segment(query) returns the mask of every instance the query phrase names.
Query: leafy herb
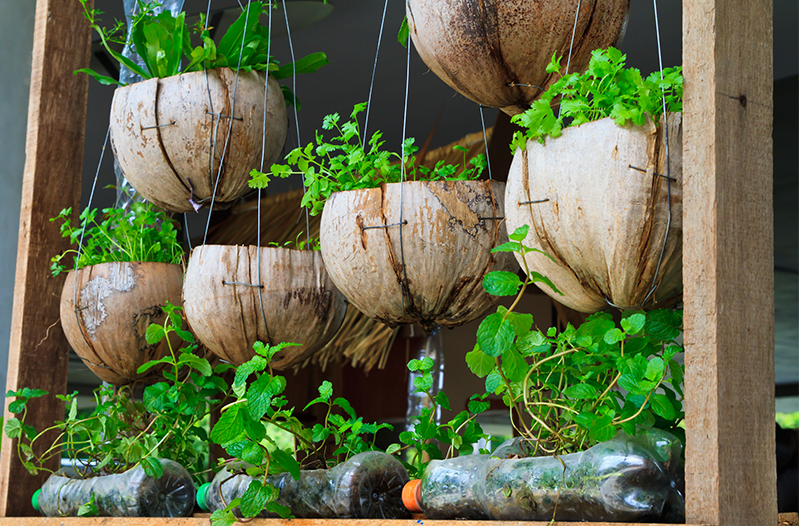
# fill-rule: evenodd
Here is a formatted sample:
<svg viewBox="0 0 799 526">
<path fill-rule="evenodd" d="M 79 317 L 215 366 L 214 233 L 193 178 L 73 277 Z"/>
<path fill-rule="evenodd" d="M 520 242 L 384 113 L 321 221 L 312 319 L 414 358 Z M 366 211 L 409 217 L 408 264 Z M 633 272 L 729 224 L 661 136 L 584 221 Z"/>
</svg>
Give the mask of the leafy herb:
<svg viewBox="0 0 799 526">
<path fill-rule="evenodd" d="M 310 250 L 317 251 L 321 250 L 320 241 L 318 237 L 312 237 L 308 238 L 304 237 L 304 232 L 300 232 L 294 240 L 288 240 L 281 244 L 277 242 L 269 242 L 268 246 L 291 248 L 299 250 Z"/>
<path fill-rule="evenodd" d="M 104 219 L 98 223 L 98 209 L 85 209 L 79 216 L 80 225 L 76 227 L 71 226 L 72 207 L 65 209 L 55 218 L 50 218 L 51 222 L 63 220 L 60 230 L 63 237 L 68 237 L 73 245 L 83 242 L 76 268 L 80 268 L 101 263 L 119 261 L 143 261 L 173 263 L 182 263 L 183 249 L 177 239 L 178 223 L 170 218 L 167 213 L 151 204 L 138 202 L 132 205 L 131 211 L 127 213 L 124 209 L 108 208 L 103 210 Z M 78 254 L 78 249 L 71 249 L 52 258 L 51 271 L 55 277 L 67 269 L 61 260 L 69 253 Z"/>
<path fill-rule="evenodd" d="M 276 375 L 271 366 L 273 356 L 286 347 L 298 344 L 283 343 L 273 346 L 257 341 L 253 347 L 256 354 L 252 359 L 236 368 L 232 390 L 237 400 L 223 407 L 221 416 L 210 435 L 212 441 L 223 446 L 234 462 L 240 460 L 252 466 L 246 469 L 248 475 L 258 478 L 248 488 L 241 500 L 241 514 L 251 518 L 264 509 L 286 516 L 291 512 L 277 504 L 278 490 L 267 481 L 268 475 L 288 472 L 298 481 L 301 470 L 321 461 L 321 467 L 329 468 L 339 460 L 345 461 L 354 454 L 375 449 L 375 434 L 382 429 L 392 429 L 389 424 L 366 423 L 357 415 L 348 401 L 342 397 L 334 398 L 332 384 L 325 380 L 318 390 L 319 396 L 306 405 L 305 409 L 317 404 L 326 407 L 324 420 L 310 428 L 304 426 L 294 414 L 296 408 L 290 407 L 284 394 L 286 377 Z M 266 432 L 268 425 L 294 435 L 294 447 L 282 446 Z M 215 525 L 226 524 L 235 518 L 232 511 L 240 504 L 234 501 L 224 510 L 212 517 Z"/>
<path fill-rule="evenodd" d="M 290 77 L 294 74 L 311 73 L 329 63 L 324 53 L 318 52 L 281 66 L 268 52 L 270 35 L 267 27 L 260 24 L 259 19 L 261 13 L 269 9 L 269 3 L 257 1 L 249 3 L 238 18 L 225 33 L 217 46 L 211 38 L 204 14 L 200 14 L 200 23 L 190 27 L 185 23 L 185 12 L 174 18 L 169 9 L 155 15 L 151 4 L 140 3 L 141 11 L 132 21 L 131 40 L 144 64 L 144 68 L 112 49 L 110 43 L 121 43 L 117 34 L 124 29 L 124 24 L 118 22 L 109 30 L 102 28 L 98 18 L 101 12 L 88 6 L 86 0 L 79 0 L 83 6 L 85 15 L 91 26 L 100 35 L 102 44 L 112 57 L 144 79 L 169 77 L 183 73 L 225 67 L 246 71 L 267 71 L 277 80 Z M 76 71 L 88 74 L 103 84 L 124 84 L 87 68 Z M 288 88 L 282 86 L 287 105 L 294 102 L 294 96 Z M 200 45 L 192 46 L 192 35 L 199 39 Z"/>
<path fill-rule="evenodd" d="M 266 188 L 272 177 L 286 178 L 292 175 L 304 174 L 306 190 L 301 205 L 307 207 L 313 216 L 322 211 L 326 199 L 334 192 L 377 187 L 386 183 L 400 182 L 402 173 L 402 164 L 406 166 L 406 180 L 470 180 L 478 178 L 487 165 L 485 155 L 481 154 L 470 160 L 467 167 L 465 155 L 468 150 L 458 146 L 454 148 L 464 153 L 463 168 L 439 161 L 433 169 L 417 165 L 414 154 L 418 149 L 413 138 L 407 138 L 403 144 L 403 155 L 383 150 L 382 132 L 376 131 L 364 146 L 357 115 L 366 109 L 366 102 L 355 106 L 348 121 L 340 125 L 338 112 L 324 117 L 322 128 L 339 133 L 328 140 L 317 130 L 315 141 L 291 151 L 285 158 L 288 164 L 273 164 L 269 172 L 251 171 L 251 188 Z"/>
<path fill-rule="evenodd" d="M 527 140 L 537 140 L 543 144 L 545 136 L 558 137 L 564 127 L 575 126 L 610 116 L 619 126 L 631 122 L 636 125 L 644 124 L 647 115 L 656 122 L 663 113 L 663 95 L 669 112 L 678 112 L 682 110 L 683 77 L 681 67 L 664 68 L 662 81 L 659 72 L 655 72 L 645 79 L 637 68 L 624 68 L 626 56 L 612 46 L 606 50 L 594 50 L 587 70 L 584 74 L 573 73 L 563 76 L 553 84 L 532 104 L 531 108 L 511 119 L 514 123 L 528 129 L 524 132 L 516 132 L 510 147 L 515 152 L 517 148 L 525 149 Z M 562 57 L 558 58 L 556 52 L 546 70 L 550 74 L 559 74 Z M 552 107 L 560 97 L 560 113 L 556 116 Z"/>
<path fill-rule="evenodd" d="M 532 315 L 516 313 L 514 309 L 529 283 L 542 282 L 558 291 L 548 279 L 530 270 L 522 257 L 526 277 L 523 282 L 515 273 L 490 272 L 483 280 L 484 290 L 495 295 L 518 295 L 510 309 L 501 307 L 482 321 L 477 332 L 477 345 L 465 358 L 471 372 L 486 380 L 486 393 L 501 395 L 509 410 L 512 424 L 519 433 L 530 441 L 536 454 L 561 454 L 584 450 L 596 443 L 612 438 L 620 428 L 632 436 L 640 424 L 668 430 L 684 439 L 684 433 L 678 426 L 684 416 L 682 383 L 684 367 L 674 359 L 683 348 L 674 341 L 681 333 L 682 312 L 667 310 L 625 312 L 618 328 L 610 313 L 602 312 L 592 315 L 577 329 L 570 324 L 560 335 L 554 327 L 544 334 L 534 329 Z M 492 250 L 526 254 L 535 250 L 522 245 L 529 227 L 522 226 L 509 236 L 510 241 Z"/>
<path fill-rule="evenodd" d="M 189 345 L 174 350 L 169 339 L 170 356 L 143 365 L 138 371 L 142 372 L 154 367 L 165 367 L 163 375 L 169 382 L 159 382 L 144 389 L 141 401 L 137 401 L 130 387 L 101 386 L 94 391 L 96 407 L 87 415 L 79 415 L 76 393 L 55 396 L 67 403 L 68 413 L 66 418 L 39 432 L 26 422 L 28 411 L 27 402 L 48 394 L 44 390 L 24 388 L 15 392 L 10 390 L 6 396 L 15 398 L 9 405 L 9 412 L 22 416 L 6 419 L 5 435 L 17 439 L 17 450 L 20 460 L 27 470 L 34 475 L 43 470 L 48 471 L 43 465 L 51 458 L 66 455 L 82 476 L 89 476 L 123 472 L 140 464 L 148 475 L 159 477 L 163 466 L 155 458 L 168 458 L 181 464 L 194 474 L 204 470 L 207 454 L 207 434 L 202 423 L 209 415 L 212 407 L 229 388 L 218 374 L 227 366 L 213 370 L 207 360 L 194 354 L 197 347 L 193 342 L 193 335 L 181 328 L 183 324 L 179 307 L 168 304 L 163 310 L 168 314 L 165 325 L 149 325 L 146 335 L 148 342 L 153 344 L 173 333 Z M 51 431 L 59 433 L 43 453 L 35 453 L 38 443 Z"/>
<path fill-rule="evenodd" d="M 435 363 L 431 358 L 426 357 L 421 360 L 413 359 L 408 363 L 408 370 L 422 373 L 414 381 L 415 392 L 427 395 L 430 405 L 421 410 L 421 414 L 412 421 L 413 427 L 412 431 L 400 432 L 399 439 L 402 444 L 393 444 L 387 448 L 387 453 L 396 454 L 406 450 L 413 453 L 408 462 L 403 462 L 411 478 L 421 478 L 430 460 L 450 458 L 457 454 L 468 454 L 472 452 L 476 443 L 481 439 L 489 438 L 474 418 L 489 408 L 489 403 L 484 400 L 489 394 L 473 395 L 468 404 L 468 410 L 463 410 L 447 423 L 439 425 L 435 422 L 440 409 L 451 410 L 447 395 L 441 390 L 433 397 L 432 389 L 434 380 L 432 373 Z M 442 452 L 441 445 L 447 448 Z"/>
</svg>

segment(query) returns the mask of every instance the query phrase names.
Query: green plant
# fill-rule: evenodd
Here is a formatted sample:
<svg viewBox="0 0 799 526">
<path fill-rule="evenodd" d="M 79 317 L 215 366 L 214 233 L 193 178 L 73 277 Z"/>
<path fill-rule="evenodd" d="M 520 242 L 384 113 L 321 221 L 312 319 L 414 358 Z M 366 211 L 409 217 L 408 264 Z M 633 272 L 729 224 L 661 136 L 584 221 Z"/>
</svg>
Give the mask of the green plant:
<svg viewBox="0 0 799 526">
<path fill-rule="evenodd" d="M 287 517 L 291 512 L 276 502 L 279 491 L 266 480 L 270 474 L 289 473 L 295 480 L 300 478 L 300 470 L 310 466 L 328 468 L 338 461 L 345 461 L 354 454 L 374 449 L 375 434 L 382 429 L 392 429 L 389 424 L 366 423 L 357 415 L 348 401 L 341 397 L 333 398 L 333 386 L 325 380 L 319 388 L 319 396 L 306 405 L 305 409 L 318 404 L 326 407 L 324 420 L 309 429 L 300 422 L 285 396 L 286 379 L 272 371 L 271 362 L 274 354 L 295 343 L 283 343 L 273 346 L 256 341 L 254 348 L 256 354 L 252 359 L 237 367 L 232 388 L 236 400 L 222 408 L 222 413 L 210 436 L 212 441 L 223 446 L 233 459 L 225 462 L 242 461 L 250 465 L 245 472 L 255 478 L 241 499 L 234 499 L 225 509 L 214 512 L 211 517 L 215 524 L 232 524 L 235 519 L 232 510 L 239 506 L 244 517 L 253 517 L 264 509 Z M 267 432 L 267 426 L 289 432 L 294 438 L 293 448 L 281 447 Z"/>
<path fill-rule="evenodd" d="M 99 386 L 94 393 L 95 407 L 89 414 L 79 414 L 76 395 L 55 395 L 69 407 L 66 418 L 41 431 L 26 423 L 28 412 L 27 402 L 49 393 L 39 389 L 24 388 L 18 391 L 9 391 L 6 396 L 15 398 L 9 405 L 9 412 L 20 416 L 7 419 L 4 428 L 8 437 L 18 439 L 16 446 L 20 460 L 27 470 L 34 475 L 43 470 L 50 471 L 43 465 L 51 458 L 62 456 L 68 457 L 80 476 L 120 473 L 141 464 L 147 474 L 159 478 L 163 470 L 158 458 L 166 458 L 176 461 L 195 474 L 204 470 L 207 456 L 207 434 L 202 423 L 218 400 L 213 397 L 223 395 L 228 389 L 227 384 L 213 372 L 222 372 L 223 366 L 214 371 L 207 360 L 194 354 L 197 346 L 191 333 L 183 330 L 179 307 L 168 304 L 164 308 L 168 318 L 164 325 L 150 324 L 146 334 L 148 342 L 153 344 L 173 333 L 188 344 L 176 350 L 169 341 L 170 356 L 144 364 L 138 371 L 143 372 L 155 366 L 164 367 L 163 377 L 167 380 L 145 387 L 141 400 L 136 400 L 132 387 Z M 42 441 L 48 445 L 43 452 L 36 454 Z"/>
<path fill-rule="evenodd" d="M 403 144 L 403 154 L 382 150 L 382 132 L 376 131 L 366 144 L 362 136 L 357 116 L 366 109 L 366 102 L 355 105 L 348 122 L 339 125 L 340 117 L 338 113 L 327 115 L 323 121 L 322 129 L 337 132 L 328 142 L 318 130 L 315 141 L 294 149 L 285 158 L 288 164 L 273 164 L 267 173 L 252 170 L 250 186 L 254 188 L 266 188 L 272 176 L 283 178 L 299 174 L 304 176 L 306 190 L 301 205 L 307 207 L 312 215 L 317 215 L 323 209 L 325 200 L 334 192 L 377 187 L 386 183 L 399 182 L 402 174 L 402 164 L 406 166 L 405 180 L 469 180 L 478 178 L 487 165 L 483 153 L 466 163 L 465 155 L 468 149 L 458 146 L 454 147 L 464 153 L 463 168 L 439 161 L 433 169 L 418 165 L 413 155 L 418 149 L 413 138 L 407 138 Z"/>
<path fill-rule="evenodd" d="M 299 232 L 294 240 L 289 240 L 282 243 L 276 242 L 269 242 L 268 246 L 288 248 L 291 248 L 299 250 L 310 250 L 317 251 L 321 250 L 320 241 L 318 237 L 303 238 L 304 232 Z"/>
<path fill-rule="evenodd" d="M 513 152 L 518 148 L 525 149 L 527 140 L 537 140 L 543 144 L 545 136 L 558 137 L 564 127 L 575 126 L 610 116 L 619 126 L 631 122 L 636 125 L 643 124 L 647 115 L 656 122 L 663 113 L 663 95 L 669 112 L 678 112 L 682 110 L 682 98 L 683 80 L 681 67 L 664 68 L 662 80 L 659 72 L 654 72 L 644 79 L 638 69 L 624 67 L 626 56 L 612 46 L 606 50 L 594 50 L 586 73 L 573 73 L 563 76 L 553 84 L 532 104 L 531 108 L 510 120 L 527 130 L 515 132 L 511 147 Z M 559 74 L 562 57 L 558 58 L 556 52 L 546 70 L 549 74 Z M 556 116 L 553 109 L 557 98 L 560 103 L 560 113 Z"/>
<path fill-rule="evenodd" d="M 83 6 L 85 15 L 93 29 L 97 31 L 106 50 L 112 57 L 144 79 L 168 77 L 188 72 L 225 67 L 247 71 L 267 71 L 277 80 L 290 77 L 295 73 L 312 73 L 329 62 L 324 53 L 314 53 L 289 64 L 281 65 L 272 57 L 268 55 L 269 37 L 268 29 L 260 24 L 259 15 L 270 8 L 270 3 L 257 1 L 249 3 L 238 18 L 225 33 L 217 46 L 210 37 L 204 14 L 200 15 L 199 23 L 190 27 L 185 23 L 185 12 L 174 18 L 168 9 L 155 16 L 150 3 L 140 2 L 141 11 L 132 22 L 131 40 L 146 66 L 141 68 L 137 63 L 115 51 L 109 44 L 114 43 L 126 43 L 117 35 L 124 30 L 124 23 L 118 22 L 109 30 L 102 28 L 98 18 L 101 12 L 88 6 L 86 0 L 79 0 Z M 86 68 L 76 71 L 88 74 L 103 84 L 124 85 L 118 81 Z M 294 102 L 294 96 L 288 87 L 282 86 L 287 105 Z M 191 40 L 193 34 L 200 38 L 201 44 L 193 47 Z"/>
<path fill-rule="evenodd" d="M 80 252 L 76 249 L 71 249 L 52 258 L 51 271 L 55 277 L 66 269 L 61 260 L 70 253 L 80 256 L 75 263 L 76 269 L 101 263 L 117 261 L 144 261 L 174 263 L 178 264 L 182 262 L 183 248 L 177 240 L 178 223 L 170 218 L 164 211 L 148 203 L 134 203 L 129 214 L 122 209 L 107 208 L 102 211 L 104 218 L 99 222 L 97 209 L 85 209 L 79 216 L 80 225 L 74 228 L 71 224 L 72 208 L 65 209 L 55 218 L 50 218 L 51 222 L 63 220 L 60 230 L 62 237 L 68 237 L 73 245 L 82 243 Z"/>
<path fill-rule="evenodd" d="M 471 371 L 486 381 L 486 392 L 502 396 L 515 429 L 532 444 L 535 454 L 562 454 L 585 450 L 592 445 L 612 438 L 620 428 L 633 436 L 638 425 L 653 426 L 670 431 L 684 440 L 684 432 L 678 425 L 684 417 L 682 384 L 684 368 L 674 358 L 683 348 L 674 341 L 681 333 L 682 312 L 672 310 L 626 311 L 618 328 L 609 312 L 592 314 L 578 329 L 570 325 L 560 334 L 553 326 L 546 334 L 534 329 L 532 316 L 514 311 L 527 286 L 534 282 L 543 282 L 557 291 L 549 280 L 529 270 L 525 259 L 521 257 L 526 278 L 522 281 L 517 274 L 501 271 L 487 274 L 482 283 L 489 294 L 504 296 L 517 295 L 516 299 L 509 309 L 501 307 L 482 321 L 477 332 L 477 345 L 465 357 Z M 509 236 L 510 241 L 492 250 L 522 254 L 535 250 L 523 245 L 529 227 L 524 225 Z"/>
<path fill-rule="evenodd" d="M 432 391 L 434 381 L 432 373 L 435 363 L 431 358 L 427 357 L 420 360 L 414 359 L 410 360 L 407 367 L 410 371 L 422 373 L 414 379 L 414 392 L 427 395 L 430 402 L 412 422 L 413 430 L 400 432 L 399 439 L 402 444 L 391 444 L 386 451 L 389 455 L 407 451 L 412 454 L 404 464 L 411 478 L 420 478 L 431 460 L 451 458 L 456 454 L 470 454 L 480 439 L 491 438 L 485 434 L 475 418 L 489 408 L 489 403 L 485 401 L 486 395 L 473 395 L 468 403 L 468 410 L 463 410 L 445 424 L 437 424 L 436 419 L 440 409 L 452 410 L 447 396 L 442 390 L 433 395 Z M 441 451 L 442 444 L 447 451 Z"/>
</svg>

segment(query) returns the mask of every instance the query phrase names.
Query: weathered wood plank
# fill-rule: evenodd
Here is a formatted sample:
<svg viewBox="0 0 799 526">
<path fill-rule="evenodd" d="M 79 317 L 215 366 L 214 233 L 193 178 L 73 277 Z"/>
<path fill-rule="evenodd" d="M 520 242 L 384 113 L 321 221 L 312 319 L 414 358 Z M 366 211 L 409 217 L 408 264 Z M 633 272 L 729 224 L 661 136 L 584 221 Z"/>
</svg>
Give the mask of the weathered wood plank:
<svg viewBox="0 0 799 526">
<path fill-rule="evenodd" d="M 51 278 L 49 271 L 51 257 L 67 248 L 68 240 L 61 239 L 58 228 L 48 221 L 66 207 L 79 207 L 88 82 L 86 75 L 73 75 L 73 70 L 88 66 L 90 49 L 90 32 L 79 1 L 37 0 L 24 174 L 7 381 L 7 389 L 14 390 L 24 387 L 41 388 L 55 394 L 66 391 L 67 345 L 59 324 L 47 330 L 59 317 L 59 298 L 63 280 Z M 14 442 L 3 436 L 0 458 L 0 517 L 33 513 L 29 496 L 42 484 L 45 475 L 32 478 L 18 461 Z M 38 430 L 64 417 L 63 405 L 51 395 L 30 405 L 28 419 Z"/>
<path fill-rule="evenodd" d="M 683 192 L 687 454 L 686 459 L 687 521 L 720 525 L 745 524 L 770 524 L 777 523 L 774 426 L 774 345 L 772 159 L 772 0 L 683 0 L 683 51 L 685 82 L 684 121 L 684 171 Z"/>
<path fill-rule="evenodd" d="M 0 518 L 0 526 L 136 526 L 210 526 L 210 519 L 206 517 L 177 518 L 55 518 L 32 517 L 24 518 L 6 519 Z M 247 522 L 247 526 L 419 526 L 416 520 L 383 520 L 349 519 L 254 519 Z M 437 520 L 428 520 L 424 519 L 424 526 L 574 526 L 575 522 L 481 521 L 459 520 L 455 521 Z M 630 523 L 589 523 L 593 526 L 624 526 Z M 638 524 L 638 526 L 666 526 L 657 524 Z"/>
</svg>

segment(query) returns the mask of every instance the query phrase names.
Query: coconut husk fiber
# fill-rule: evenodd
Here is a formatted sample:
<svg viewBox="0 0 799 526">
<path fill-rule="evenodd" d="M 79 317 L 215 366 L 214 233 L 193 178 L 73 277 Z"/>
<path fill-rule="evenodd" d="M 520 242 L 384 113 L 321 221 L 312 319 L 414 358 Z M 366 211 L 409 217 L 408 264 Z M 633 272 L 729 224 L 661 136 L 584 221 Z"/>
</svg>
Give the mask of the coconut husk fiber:
<svg viewBox="0 0 799 526">
<path fill-rule="evenodd" d="M 587 67 L 593 50 L 616 45 L 623 36 L 626 25 L 630 0 L 582 0 L 577 18 L 577 1 L 484 0 L 479 2 L 465 2 L 461 0 L 407 0 L 406 13 L 411 37 L 415 48 L 424 62 L 436 75 L 453 89 L 469 99 L 485 106 L 499 108 L 511 116 L 529 108 L 531 102 L 560 76 L 545 72 L 554 52 L 561 56 L 569 53 L 573 29 L 575 33 L 569 72 L 581 72 Z M 564 72 L 568 61 L 564 58 L 561 64 Z"/>
<path fill-rule="evenodd" d="M 304 361 L 303 366 L 313 363 L 325 367 L 330 363 L 347 361 L 354 367 L 361 367 L 367 372 L 374 367 L 384 368 L 390 350 L 399 330 L 364 315 L 350 304 L 340 329 L 333 339 L 312 357 Z M 306 225 L 304 212 L 300 208 L 303 192 L 299 189 L 261 198 L 261 246 L 273 243 L 280 245 L 303 238 Z M 253 197 L 240 201 L 230 209 L 230 217 L 210 228 L 207 243 L 212 244 L 229 244 L 254 245 L 257 240 L 257 225 L 258 199 Z M 442 159 L 447 163 L 462 163 L 465 154 L 452 148 L 456 145 L 464 146 L 469 150 L 466 154 L 466 161 L 486 151 L 482 132 L 476 132 L 448 145 L 429 151 L 423 148 L 418 157 L 423 160 L 420 164 L 431 168 Z M 308 217 L 311 237 L 318 237 L 321 215 Z M 490 140 L 493 128 L 488 128 L 485 135 Z"/>
<path fill-rule="evenodd" d="M 260 166 L 263 143 L 265 162 L 269 165 L 277 159 L 286 141 L 288 122 L 284 99 L 277 81 L 270 77 L 268 82 L 266 128 L 264 137 L 264 96 L 265 78 L 263 73 L 241 71 L 238 75 L 228 67 L 213 70 L 187 73 L 172 77 L 147 80 L 119 88 L 114 93 L 110 121 L 110 137 L 115 156 L 126 178 L 141 195 L 158 206 L 172 212 L 191 212 L 194 204 L 208 206 L 215 191 L 214 207 L 224 208 L 249 191 L 248 183 L 250 170 Z"/>
<path fill-rule="evenodd" d="M 544 284 L 538 284 L 543 291 L 559 302 L 580 312 L 589 313 L 604 309 L 611 303 L 621 308 L 640 308 L 655 281 L 658 289 L 648 298 L 647 305 L 662 304 L 677 295 L 682 287 L 682 130 L 680 114 L 669 114 L 668 119 L 669 164 L 671 215 L 669 219 L 665 137 L 662 118 L 658 127 L 650 121 L 641 126 L 618 126 L 609 118 L 564 129 L 561 136 L 544 142 L 528 141 L 526 151 L 517 150 L 509 174 L 506 196 L 506 213 L 509 232 L 523 225 L 531 226 L 525 243 L 552 256 L 554 261 L 534 251 L 526 255 L 528 268 L 546 276 L 564 293 L 562 297 Z M 539 202 L 519 205 L 530 200 Z"/>
</svg>

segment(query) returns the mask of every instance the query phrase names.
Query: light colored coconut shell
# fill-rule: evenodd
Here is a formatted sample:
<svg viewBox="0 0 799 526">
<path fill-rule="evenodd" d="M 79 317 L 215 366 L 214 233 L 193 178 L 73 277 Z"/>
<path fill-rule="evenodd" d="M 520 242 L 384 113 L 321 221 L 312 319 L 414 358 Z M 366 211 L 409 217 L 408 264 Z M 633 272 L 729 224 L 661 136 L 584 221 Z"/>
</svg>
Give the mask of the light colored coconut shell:
<svg viewBox="0 0 799 526">
<path fill-rule="evenodd" d="M 250 170 L 260 167 L 264 127 L 264 77 L 262 73 L 241 71 L 236 81 L 236 71 L 226 68 L 194 72 L 161 79 L 150 79 L 115 90 L 110 119 L 110 137 L 115 156 L 126 178 L 144 198 L 165 209 L 174 212 L 188 212 L 193 210 L 189 199 L 193 197 L 194 202 L 209 206 L 224 152 L 224 165 L 216 192 L 215 207 L 224 207 L 249 191 L 248 183 Z M 277 82 L 269 77 L 264 165 L 268 166 L 278 158 L 286 141 L 288 122 L 284 98 Z M 230 119 L 215 116 L 210 113 L 231 116 L 235 93 L 235 117 L 229 138 Z M 212 162 L 211 154 L 214 137 L 217 145 Z"/>
<path fill-rule="evenodd" d="M 257 246 L 204 245 L 193 249 L 185 276 L 183 293 L 185 314 L 190 327 L 198 339 L 220 358 L 238 366 L 254 356 L 253 344 L 257 341 L 269 342 L 274 345 L 283 342 L 300 343 L 299 347 L 289 347 L 275 355 L 272 362 L 273 368 L 282 369 L 300 364 L 320 349 L 337 333 L 346 313 L 346 300 L 329 279 L 320 252 L 261 246 L 261 288 L 241 284 L 258 284 Z M 263 297 L 263 316 L 259 296 Z"/>
<path fill-rule="evenodd" d="M 655 174 L 666 174 L 666 153 L 662 122 L 658 129 L 650 120 L 641 126 L 618 126 L 608 118 L 563 130 L 562 137 L 546 139 L 545 145 L 528 140 L 526 152 L 517 149 L 509 174 L 506 195 L 507 228 L 511 231 L 523 225 L 531 226 L 525 244 L 553 255 L 555 262 L 536 252 L 526 255 L 528 267 L 548 277 L 565 295 L 557 295 L 546 285 L 539 285 L 544 292 L 570 308 L 587 314 L 608 307 L 606 299 L 622 308 L 639 307 L 649 293 L 663 246 L 668 218 L 667 180 Z M 680 114 L 669 114 L 669 176 L 677 180 L 671 182 L 671 220 L 660 269 L 657 275 L 658 287 L 648 305 L 671 298 L 681 289 L 682 225 L 682 130 Z M 518 205 L 522 201 L 549 199 L 541 203 Z M 644 174 L 630 166 L 645 169 Z"/>
<path fill-rule="evenodd" d="M 320 233 L 322 254 L 333 282 L 360 311 L 391 326 L 420 322 L 428 328 L 457 326 L 477 318 L 493 305 L 495 298 L 483 291 L 482 278 L 487 272 L 495 270 L 515 270 L 512 255 L 505 253 L 490 254 L 491 249 L 507 240 L 504 224 L 498 220 L 482 218 L 503 216 L 504 183 L 493 181 L 437 181 L 395 183 L 376 188 L 333 193 L 326 202 L 323 212 Z M 367 227 L 399 223 L 401 198 L 403 211 L 402 248 L 399 227 L 363 229 Z M 402 284 L 407 284 L 407 297 L 403 301 Z M 405 273 L 401 267 L 404 253 Z"/>
<path fill-rule="evenodd" d="M 179 306 L 181 300 L 182 266 L 174 264 L 149 262 L 114 262 L 95 265 L 69 272 L 62 290 L 60 309 L 61 324 L 70 345 L 87 366 L 101 379 L 117 386 L 153 378 L 153 370 L 138 375 L 137 369 L 146 362 L 164 357 L 170 353 L 166 341 L 153 345 L 148 344 L 145 337 L 147 327 L 152 323 L 163 324 L 166 318 L 162 310 L 167 301 Z M 181 345 L 176 337 L 172 345 Z"/>
<path fill-rule="evenodd" d="M 485 0 L 480 2 L 457 0 L 406 0 L 406 12 L 411 36 L 415 48 L 426 65 L 441 79 L 460 94 L 484 106 L 500 108 L 511 115 L 525 111 L 542 91 L 532 86 L 511 86 L 511 84 L 527 84 L 546 88 L 560 77 L 545 72 L 555 50 L 560 55 L 568 55 L 578 1 Z M 616 45 L 621 39 L 626 28 L 629 0 L 582 0 L 569 72 L 582 72 L 587 68 L 592 50 Z M 565 57 L 561 64 L 565 73 L 567 61 Z"/>
</svg>

